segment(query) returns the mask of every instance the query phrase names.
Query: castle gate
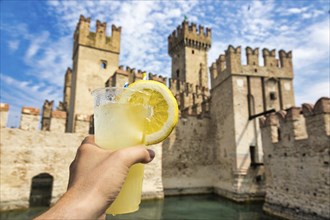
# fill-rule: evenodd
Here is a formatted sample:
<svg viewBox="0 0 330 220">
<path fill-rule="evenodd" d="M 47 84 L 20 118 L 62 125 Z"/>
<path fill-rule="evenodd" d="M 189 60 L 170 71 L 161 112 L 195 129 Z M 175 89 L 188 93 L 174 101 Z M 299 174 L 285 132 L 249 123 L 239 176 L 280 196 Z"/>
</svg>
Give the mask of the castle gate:
<svg viewBox="0 0 330 220">
<path fill-rule="evenodd" d="M 47 173 L 42 173 L 35 176 L 32 179 L 32 180 L 30 196 L 29 203 L 30 207 L 50 206 L 53 184 L 53 176 L 52 176 Z"/>
</svg>

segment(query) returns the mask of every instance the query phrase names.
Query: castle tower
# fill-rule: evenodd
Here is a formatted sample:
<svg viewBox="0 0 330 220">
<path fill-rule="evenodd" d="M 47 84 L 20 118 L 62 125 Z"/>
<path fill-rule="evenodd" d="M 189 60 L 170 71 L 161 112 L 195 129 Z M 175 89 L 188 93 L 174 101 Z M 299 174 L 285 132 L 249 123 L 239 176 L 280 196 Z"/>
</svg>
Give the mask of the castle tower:
<svg viewBox="0 0 330 220">
<path fill-rule="evenodd" d="M 196 28 L 196 24 L 192 23 L 190 26 L 188 22 L 184 21 L 182 25 L 178 26 L 168 38 L 168 52 L 172 59 L 172 79 L 178 79 L 178 81 L 186 82 L 203 87 L 208 87 L 208 77 L 207 52 L 211 46 L 211 29 L 207 28 L 205 33 L 203 26 L 199 26 L 198 32 Z"/>
<path fill-rule="evenodd" d="M 216 122 L 216 134 L 217 160 L 228 167 L 229 163 L 231 168 L 225 169 L 223 176 L 229 176 L 232 182 L 226 187 L 224 183 L 220 181 L 218 186 L 220 194 L 224 194 L 223 192 L 231 192 L 238 196 L 237 200 L 240 200 L 239 195 L 262 195 L 262 191 L 257 189 L 262 189 L 262 178 L 258 176 L 263 168 L 263 151 L 259 125 L 256 121 L 257 117 L 271 111 L 277 111 L 294 106 L 292 53 L 281 50 L 277 59 L 275 50 L 262 49 L 262 53 L 264 66 L 259 64 L 259 49 L 247 47 L 245 51 L 246 52 L 247 64 L 242 64 L 241 57 L 241 47 L 234 47 L 230 45 L 226 51 L 210 66 L 212 91 L 211 114 L 212 120 Z"/>
<path fill-rule="evenodd" d="M 71 110 L 69 110 L 71 94 L 72 76 L 72 69 L 68 67 L 65 74 L 64 86 L 63 95 L 63 106 L 65 111 L 69 112 Z"/>
<path fill-rule="evenodd" d="M 68 99 L 69 103 L 69 111 L 68 120 L 66 128 L 67 132 L 74 132 L 76 115 L 89 115 L 93 114 L 93 99 L 90 92 L 97 88 L 104 87 L 104 83 L 115 71 L 118 67 L 119 60 L 120 46 L 121 27 L 116 28 L 113 24 L 111 28 L 112 32 L 110 37 L 106 35 L 106 23 L 102 23 L 97 20 L 96 25 L 96 32 L 90 32 L 90 18 L 86 18 L 81 15 L 74 34 L 73 57 L 72 55 L 73 63 L 71 89 L 70 99 Z"/>
<path fill-rule="evenodd" d="M 46 131 L 50 131 L 51 123 L 51 119 L 53 108 L 54 103 L 53 99 L 52 101 L 45 100 L 43 107 L 42 116 L 41 126 L 41 130 Z"/>
</svg>

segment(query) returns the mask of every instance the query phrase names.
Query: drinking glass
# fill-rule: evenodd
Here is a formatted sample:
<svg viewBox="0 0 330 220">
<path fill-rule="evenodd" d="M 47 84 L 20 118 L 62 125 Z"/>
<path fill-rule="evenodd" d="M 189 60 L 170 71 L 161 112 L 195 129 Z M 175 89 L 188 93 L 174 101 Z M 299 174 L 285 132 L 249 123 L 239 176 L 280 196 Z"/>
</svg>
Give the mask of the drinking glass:
<svg viewBox="0 0 330 220">
<path fill-rule="evenodd" d="M 110 88 L 108 87 L 95 90 L 91 93 L 94 97 L 94 121 L 95 143 L 101 147 L 106 149 L 115 150 L 136 145 L 145 144 L 145 121 L 148 115 L 148 109 L 149 95 L 142 92 L 132 90 L 128 88 Z M 135 164 L 130 169 L 123 186 L 119 194 L 111 206 L 107 209 L 106 214 L 110 214 L 114 215 L 134 212 L 138 210 L 141 200 L 142 186 L 144 171 L 144 164 Z M 132 102 L 132 96 L 136 100 Z M 136 101 L 138 96 L 138 102 Z"/>
</svg>

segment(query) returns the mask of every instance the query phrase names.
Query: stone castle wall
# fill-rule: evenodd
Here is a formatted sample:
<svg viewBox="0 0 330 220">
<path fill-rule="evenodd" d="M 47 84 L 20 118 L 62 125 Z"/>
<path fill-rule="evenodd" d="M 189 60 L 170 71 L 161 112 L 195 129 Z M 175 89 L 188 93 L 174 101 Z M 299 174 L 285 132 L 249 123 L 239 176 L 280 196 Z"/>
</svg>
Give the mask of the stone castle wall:
<svg viewBox="0 0 330 220">
<path fill-rule="evenodd" d="M 41 173 L 49 173 L 54 179 L 52 193 L 52 203 L 56 202 L 67 189 L 69 173 L 69 165 L 73 160 L 77 149 L 86 134 L 76 133 L 64 133 L 43 131 L 1 128 L 1 140 L 0 144 L 1 156 L 0 174 L 1 194 L 0 196 L 1 200 L 0 211 L 16 209 L 28 208 L 31 189 L 32 178 Z M 156 153 L 155 159 L 149 164 L 145 166 L 145 176 L 143 186 L 143 191 L 142 198 L 148 199 L 163 198 L 162 170 L 161 166 L 162 156 L 161 144 L 158 145 L 150 146 Z"/>
<path fill-rule="evenodd" d="M 74 158 L 77 149 L 84 137 L 82 134 L 62 134 L 43 131 L 28 131 L 20 129 L 1 128 L 1 133 L 1 142 L 1 179 L 1 203 L 0 210 L 20 209 L 29 207 L 29 202 L 31 187 L 31 182 L 33 177 L 41 173 L 48 173 L 54 177 L 52 196 L 52 202 L 55 202 L 66 190 L 68 182 L 69 172 L 69 166 Z"/>
<path fill-rule="evenodd" d="M 61 133 L 65 132 L 65 128 L 67 115 L 67 112 L 63 111 L 58 111 L 58 110 L 56 111 L 52 111 L 51 116 L 52 116 L 51 119 L 50 130 L 53 132 L 57 132 Z"/>
<path fill-rule="evenodd" d="M 252 80 L 258 80 L 258 83 L 253 87 L 259 89 L 264 88 L 264 96 L 254 102 L 260 104 L 264 103 L 264 111 L 274 108 L 278 110 L 281 109 L 285 109 L 294 106 L 293 76 L 292 51 L 287 52 L 280 50 L 276 59 L 276 50 L 274 49 L 270 51 L 266 47 L 262 51 L 264 65 L 259 65 L 259 48 L 252 49 L 249 47 L 246 48 L 246 52 L 247 64 L 243 64 L 241 60 L 241 46 L 235 48 L 230 45 L 224 54 L 219 55 L 219 57 L 215 62 L 211 64 L 210 70 L 211 84 L 211 88 L 218 86 L 229 77 L 236 76 L 242 76 L 250 78 Z"/>
<path fill-rule="evenodd" d="M 86 18 L 82 15 L 81 15 L 77 24 L 76 29 L 74 35 L 74 40 L 73 57 L 79 45 L 83 45 L 89 47 L 100 49 L 107 51 L 111 51 L 111 52 L 119 54 L 120 50 L 121 27 L 117 27 L 114 25 L 111 26 L 111 36 L 106 35 L 107 24 L 105 22 L 103 23 L 98 20 L 96 22 L 96 31 L 91 33 L 90 28 L 90 17 Z"/>
<path fill-rule="evenodd" d="M 162 164 L 163 171 L 162 175 L 165 193 L 165 195 L 173 195 L 197 193 L 209 193 L 213 191 L 214 174 L 213 164 L 215 155 L 211 137 L 210 136 L 210 126 L 211 120 L 208 118 L 198 118 L 194 116 L 189 116 L 180 119 L 177 126 L 170 136 L 162 143 L 162 153 L 163 157 Z"/>
<path fill-rule="evenodd" d="M 294 107 L 286 111 L 271 114 L 260 121 L 264 146 L 264 160 L 266 169 L 267 187 L 266 199 L 264 206 L 264 210 L 269 213 L 289 219 L 309 220 L 314 219 L 330 219 L 330 174 L 329 160 L 330 150 L 330 98 L 320 98 L 314 107 L 308 104 L 304 104 L 301 108 Z"/>
<path fill-rule="evenodd" d="M 197 30 L 196 26 L 197 25 L 193 23 L 189 24 L 186 20 L 180 25 L 175 29 L 172 34 L 168 36 L 168 52 L 172 59 L 172 79 L 178 80 L 184 82 L 188 82 L 192 84 L 201 86 L 208 87 L 208 73 L 207 56 L 207 52 L 211 47 L 211 29 L 206 27 L 206 32 L 201 24 Z"/>
<path fill-rule="evenodd" d="M 86 18 L 81 16 L 77 25 L 74 37 L 74 42 L 72 58 L 73 61 L 72 76 L 64 78 L 67 82 L 71 80 L 71 85 L 69 91 L 65 91 L 66 95 L 70 95 L 68 109 L 70 110 L 68 116 L 68 121 L 66 130 L 69 132 L 75 132 L 75 120 L 76 114 L 82 114 L 89 115 L 93 114 L 93 98 L 91 94 L 92 91 L 98 88 L 104 87 L 104 83 L 105 83 L 110 74 L 114 73 L 118 67 L 119 62 L 121 28 L 119 28 L 112 26 L 112 36 L 106 36 L 106 23 L 102 23 L 97 20 L 96 25 L 96 31 L 92 32 L 90 29 L 90 18 Z"/>
<path fill-rule="evenodd" d="M 246 99 L 245 93 L 239 94 L 239 88 L 232 86 L 237 83 L 235 78 L 229 78 L 219 86 L 212 89 L 211 109 L 212 129 L 214 144 L 215 157 L 216 161 L 217 179 L 214 183 L 214 191 L 218 194 L 236 201 L 258 200 L 263 199 L 265 193 L 263 173 L 264 169 L 262 165 L 252 164 L 249 149 L 250 145 L 256 140 L 254 133 L 256 127 L 254 127 L 254 122 L 248 119 L 247 107 L 243 105 Z M 258 150 L 262 151 L 261 145 L 259 146 Z M 236 100 L 233 100 L 234 93 Z M 237 107 L 239 103 L 242 105 Z M 235 118 L 240 116 L 240 119 Z M 257 160 L 254 162 L 261 162 Z"/>
<path fill-rule="evenodd" d="M 243 65 L 241 61 L 241 47 L 234 48 L 230 44 L 224 55 L 220 55 L 218 59 L 210 66 L 211 80 L 211 95 L 210 112 L 213 123 L 212 127 L 214 130 L 214 143 L 217 160 L 221 168 L 219 179 L 215 185 L 215 191 L 219 194 L 237 201 L 256 200 L 263 199 L 265 194 L 265 181 L 263 161 L 263 147 L 259 125 L 255 119 L 267 111 L 280 110 L 294 105 L 294 98 L 292 85 L 293 73 L 290 62 L 292 57 L 291 52 L 287 53 L 281 50 L 279 54 L 279 60 L 275 58 L 275 49 L 270 52 L 267 48 L 263 50 L 264 61 L 264 66 L 259 66 L 259 52 L 258 48 L 253 50 L 249 47 L 246 47 L 247 65 Z"/>
<path fill-rule="evenodd" d="M 174 195 L 212 192 L 237 201 L 264 199 L 267 190 L 265 211 L 287 218 L 306 219 L 319 219 L 330 218 L 327 207 L 329 194 L 329 148 L 325 147 L 329 140 L 329 99 L 320 99 L 315 106 L 305 105 L 302 110 L 293 108 L 287 112 L 286 117 L 284 112 L 269 115 L 266 120 L 261 120 L 261 129 L 256 121 L 260 115 L 294 106 L 292 53 L 280 50 L 277 59 L 275 50 L 262 49 L 263 67 L 259 63 L 259 49 L 246 48 L 247 65 L 241 63 L 241 47 L 230 46 L 210 67 L 211 90 L 208 89 L 207 52 L 211 45 L 211 30 L 207 28 L 206 33 L 201 25 L 197 31 L 196 25 L 184 22 L 168 38 L 168 51 L 172 59 L 172 79 L 150 73 L 148 78 L 168 85 L 179 104 L 180 119 L 176 128 L 165 141 L 153 147 L 156 152 L 156 157 L 152 163 L 146 166 L 143 190 L 143 198 L 161 198 L 165 195 Z M 74 35 L 73 60 L 73 68 L 66 71 L 64 88 L 63 106 L 55 111 L 48 107 L 43 109 L 41 128 L 46 131 L 38 131 L 40 124 L 40 110 L 29 107 L 23 108 L 20 129 L 1 129 L 1 149 L 1 178 L 1 199 L 1 210 L 14 208 L 27 207 L 32 178 L 42 172 L 48 173 L 54 177 L 53 203 L 65 192 L 68 175 L 67 168 L 71 161 L 80 142 L 91 130 L 93 108 L 91 90 L 105 86 L 123 87 L 126 82 L 131 83 L 142 79 L 144 71 L 118 66 L 121 28 L 112 26 L 112 36 L 106 36 L 106 23 L 96 22 L 96 32 L 90 32 L 90 19 L 81 16 Z M 1 127 L 5 127 L 9 106 L 1 105 Z M 65 131 L 76 133 L 66 135 Z"/>
<path fill-rule="evenodd" d="M 21 113 L 20 127 L 22 130 L 26 130 L 30 131 L 39 130 L 40 124 L 40 109 L 31 107 L 23 107 Z"/>
<path fill-rule="evenodd" d="M 6 127 L 7 125 L 8 117 L 9 105 L 4 103 L 0 103 L 0 128 Z"/>
</svg>

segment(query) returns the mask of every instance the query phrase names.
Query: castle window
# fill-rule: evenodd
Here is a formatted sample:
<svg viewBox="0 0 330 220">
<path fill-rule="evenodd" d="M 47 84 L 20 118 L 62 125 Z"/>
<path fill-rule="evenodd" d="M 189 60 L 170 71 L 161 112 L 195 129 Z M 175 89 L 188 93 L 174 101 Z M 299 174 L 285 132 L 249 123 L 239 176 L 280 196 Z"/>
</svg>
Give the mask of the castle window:
<svg viewBox="0 0 330 220">
<path fill-rule="evenodd" d="M 250 155 L 251 165 L 255 165 L 256 161 L 256 147 L 254 146 L 250 146 Z"/>
<path fill-rule="evenodd" d="M 50 205 L 52 195 L 53 181 L 53 176 L 52 176 L 47 173 L 42 173 L 32 178 L 31 189 L 30 195 L 29 202 L 30 207 L 42 207 L 40 206 L 49 207 Z"/>
<path fill-rule="evenodd" d="M 106 69 L 107 67 L 107 61 L 103 60 L 101 60 L 101 66 L 100 64 L 101 68 L 102 69 Z"/>
<path fill-rule="evenodd" d="M 262 181 L 262 176 L 261 175 L 257 175 L 256 178 L 255 178 L 257 183 L 263 182 Z"/>
<path fill-rule="evenodd" d="M 278 137 L 278 141 L 281 141 L 281 132 L 280 128 L 277 129 Z"/>
<path fill-rule="evenodd" d="M 192 54 L 194 54 L 194 50 L 192 50 Z"/>
<path fill-rule="evenodd" d="M 94 115 L 95 114 L 91 115 L 89 126 L 89 134 L 94 134 Z"/>
<path fill-rule="evenodd" d="M 177 70 L 176 73 L 177 78 L 179 78 L 179 70 Z"/>
<path fill-rule="evenodd" d="M 275 92 L 270 92 L 270 99 L 272 100 L 276 100 L 277 98 L 277 96 Z"/>
</svg>

